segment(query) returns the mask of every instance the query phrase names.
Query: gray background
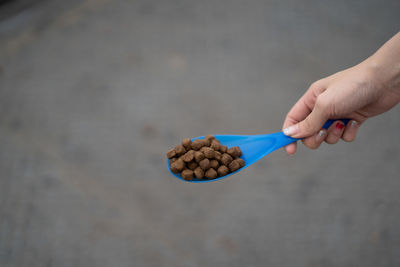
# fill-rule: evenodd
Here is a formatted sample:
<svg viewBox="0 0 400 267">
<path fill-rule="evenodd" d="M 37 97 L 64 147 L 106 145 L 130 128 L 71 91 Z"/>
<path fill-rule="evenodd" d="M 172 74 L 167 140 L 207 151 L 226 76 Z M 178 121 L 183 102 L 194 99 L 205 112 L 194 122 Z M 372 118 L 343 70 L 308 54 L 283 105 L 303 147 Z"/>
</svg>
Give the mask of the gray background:
<svg viewBox="0 0 400 267">
<path fill-rule="evenodd" d="M 369 55 L 400 29 L 400 1 L 156 1 L 59 0 L 55 1 L 19 1 L 0 6 L 0 266 L 306 266 L 400 266 L 400 180 L 399 107 L 364 124 L 355 143 L 324 145 L 315 152 L 301 147 L 295 156 L 289 157 L 282 151 L 277 151 L 241 173 L 222 181 L 204 184 L 185 183 L 170 176 L 165 167 L 165 152 L 183 138 L 211 133 L 242 134 L 270 133 L 278 131 L 288 110 L 313 81 L 358 63 Z"/>
</svg>

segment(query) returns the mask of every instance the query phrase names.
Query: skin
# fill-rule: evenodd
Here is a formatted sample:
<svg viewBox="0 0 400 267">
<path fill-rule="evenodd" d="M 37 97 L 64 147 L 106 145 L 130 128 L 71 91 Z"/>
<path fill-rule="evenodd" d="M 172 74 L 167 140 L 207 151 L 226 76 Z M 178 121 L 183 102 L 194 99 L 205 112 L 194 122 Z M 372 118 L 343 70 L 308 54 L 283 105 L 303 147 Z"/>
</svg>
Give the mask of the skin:
<svg viewBox="0 0 400 267">
<path fill-rule="evenodd" d="M 400 102 L 400 31 L 381 47 L 376 53 L 359 64 L 355 66 L 314 82 L 306 92 L 291 109 L 287 115 L 283 125 L 284 133 L 295 138 L 305 138 L 301 141 L 307 148 L 317 149 L 323 141 L 329 144 L 335 144 L 341 139 L 348 142 L 355 140 L 359 126 L 369 118 L 385 112 L 389 110 Z M 345 126 L 341 121 L 335 121 L 328 130 L 322 129 L 322 125 L 329 119 L 338 119 L 341 118 L 348 118 L 352 120 Z M 293 143 L 285 147 L 289 155 L 296 153 L 297 143 Z"/>
</svg>

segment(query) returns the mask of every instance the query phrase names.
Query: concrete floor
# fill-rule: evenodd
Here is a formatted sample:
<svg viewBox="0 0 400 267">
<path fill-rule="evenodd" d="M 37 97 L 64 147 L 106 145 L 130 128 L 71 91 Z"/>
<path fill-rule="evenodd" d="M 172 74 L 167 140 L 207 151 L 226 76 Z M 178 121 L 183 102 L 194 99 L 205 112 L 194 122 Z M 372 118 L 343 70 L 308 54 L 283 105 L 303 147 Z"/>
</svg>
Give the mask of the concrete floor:
<svg viewBox="0 0 400 267">
<path fill-rule="evenodd" d="M 271 133 L 279 130 L 287 111 L 313 81 L 355 64 L 367 57 L 400 29 L 400 1 L 298 1 L 159 1 L 56 0 L 52 1 L 32 1 L 14 14 L 10 3 L 0 7 L 0 139 L 0 266 L 66 266 L 276 266 L 323 267 L 338 266 L 400 266 L 400 178 L 399 107 L 364 124 L 355 143 L 340 143 L 334 146 L 324 145 L 318 151 L 310 151 L 301 146 L 298 153 L 291 157 L 279 150 L 241 173 L 219 182 L 203 184 L 185 183 L 170 176 L 165 167 L 165 152 L 182 138 L 211 133 Z"/>
</svg>

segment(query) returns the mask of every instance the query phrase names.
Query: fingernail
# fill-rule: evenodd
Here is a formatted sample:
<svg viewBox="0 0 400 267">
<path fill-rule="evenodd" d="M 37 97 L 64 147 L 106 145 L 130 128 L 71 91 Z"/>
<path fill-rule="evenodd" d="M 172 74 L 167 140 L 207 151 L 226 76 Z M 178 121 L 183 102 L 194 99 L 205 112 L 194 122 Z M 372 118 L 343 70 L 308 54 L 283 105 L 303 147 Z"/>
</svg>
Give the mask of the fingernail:
<svg viewBox="0 0 400 267">
<path fill-rule="evenodd" d="M 344 125 L 343 123 L 337 123 L 335 127 L 336 131 L 337 132 L 341 132 L 345 126 Z"/>
<path fill-rule="evenodd" d="M 297 124 L 292 126 L 291 126 L 284 129 L 283 132 L 285 135 L 290 136 L 291 136 L 297 133 L 298 131 L 298 126 Z"/>
<path fill-rule="evenodd" d="M 353 128 L 356 127 L 358 123 L 357 122 L 357 121 L 352 120 L 350 124 L 350 128 L 351 127 Z"/>
<path fill-rule="evenodd" d="M 327 131 L 321 130 L 320 130 L 316 136 L 315 138 L 316 142 L 320 143 L 321 142 L 323 141 L 327 133 L 325 132 Z"/>
</svg>

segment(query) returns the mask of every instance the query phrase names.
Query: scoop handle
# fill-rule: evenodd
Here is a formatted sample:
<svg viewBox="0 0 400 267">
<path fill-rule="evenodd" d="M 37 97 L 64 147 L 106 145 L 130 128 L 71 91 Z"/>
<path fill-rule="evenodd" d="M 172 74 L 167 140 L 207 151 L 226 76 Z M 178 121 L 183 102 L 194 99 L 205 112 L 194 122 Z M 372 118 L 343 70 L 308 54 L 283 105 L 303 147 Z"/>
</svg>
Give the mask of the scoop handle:
<svg viewBox="0 0 400 267">
<path fill-rule="evenodd" d="M 279 132 L 276 136 L 277 137 L 276 141 L 277 141 L 275 144 L 274 149 L 278 149 L 289 144 L 297 141 L 303 139 L 301 138 L 293 138 L 289 136 L 286 136 L 283 132 Z M 345 125 L 351 120 L 349 119 L 341 119 L 331 120 L 331 119 L 326 121 L 322 128 L 327 129 L 336 121 L 338 120 L 343 122 Z"/>
</svg>

